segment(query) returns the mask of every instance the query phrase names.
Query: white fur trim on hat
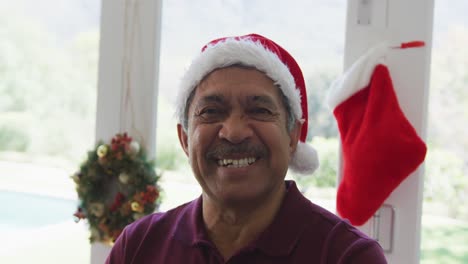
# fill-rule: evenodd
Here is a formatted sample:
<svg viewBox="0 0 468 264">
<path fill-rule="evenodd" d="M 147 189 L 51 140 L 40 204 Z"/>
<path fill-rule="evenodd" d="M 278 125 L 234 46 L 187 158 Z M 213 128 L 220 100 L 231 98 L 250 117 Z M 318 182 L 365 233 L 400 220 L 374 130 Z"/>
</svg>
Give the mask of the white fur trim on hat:
<svg viewBox="0 0 468 264">
<path fill-rule="evenodd" d="M 182 123 L 184 119 L 186 103 L 191 92 L 203 79 L 207 75 L 216 69 L 223 68 L 237 64 L 255 68 L 263 72 L 277 84 L 284 95 L 288 98 L 292 112 L 297 120 L 301 120 L 302 116 L 301 101 L 299 88 L 297 88 L 293 77 L 287 66 L 279 59 L 277 55 L 263 46 L 260 42 L 256 42 L 248 38 L 240 39 L 229 38 L 214 44 L 207 45 L 209 46 L 195 58 L 181 81 L 180 89 L 176 101 L 176 113 L 180 123 Z"/>
<path fill-rule="evenodd" d="M 289 164 L 290 169 L 297 173 L 304 174 L 312 174 L 319 166 L 319 162 L 317 153 L 315 149 L 311 146 L 306 143 L 299 141 L 295 151 Z"/>
</svg>

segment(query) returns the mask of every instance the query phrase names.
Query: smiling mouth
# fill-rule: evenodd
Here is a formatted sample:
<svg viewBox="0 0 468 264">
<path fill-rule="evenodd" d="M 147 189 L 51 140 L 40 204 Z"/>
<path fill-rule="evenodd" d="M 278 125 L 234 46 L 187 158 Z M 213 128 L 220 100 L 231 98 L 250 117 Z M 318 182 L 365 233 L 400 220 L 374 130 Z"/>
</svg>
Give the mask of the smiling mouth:
<svg viewBox="0 0 468 264">
<path fill-rule="evenodd" d="M 250 157 L 246 157 L 248 158 L 234 159 L 219 159 L 218 161 L 218 165 L 221 166 L 231 168 L 239 168 L 248 166 L 254 163 L 257 159 L 258 158 Z"/>
</svg>

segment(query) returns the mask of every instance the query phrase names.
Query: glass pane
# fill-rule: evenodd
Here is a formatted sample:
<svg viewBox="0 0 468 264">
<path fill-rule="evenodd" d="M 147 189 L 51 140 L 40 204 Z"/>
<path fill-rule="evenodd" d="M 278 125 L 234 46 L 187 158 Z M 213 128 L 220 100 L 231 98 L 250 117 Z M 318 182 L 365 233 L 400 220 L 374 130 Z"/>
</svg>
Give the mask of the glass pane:
<svg viewBox="0 0 468 264">
<path fill-rule="evenodd" d="M 0 249 L 0 263 L 88 263 L 90 258 L 90 250 L 87 227 L 82 223 L 76 224 L 73 220 L 73 214 L 76 210 L 77 200 L 73 182 L 70 177 L 78 168 L 88 149 L 94 142 L 99 32 L 100 1 L 90 0 L 46 0 L 42 1 L 28 0 L 0 1 L 0 193 L 0 202 L 2 206 L 0 217 L 0 231 L 3 243 Z"/>
<path fill-rule="evenodd" d="M 281 0 L 246 1 L 230 0 L 226 1 L 216 0 L 194 1 L 186 0 L 164 1 L 163 11 L 158 112 L 157 145 L 157 165 L 164 171 L 162 184 L 167 193 L 161 209 L 165 210 L 193 199 L 201 193 L 200 188 L 193 177 L 186 158 L 179 145 L 176 130 L 176 122 L 172 117 L 174 110 L 172 106 L 181 76 L 193 58 L 207 41 L 220 37 L 253 33 L 257 33 L 270 38 L 281 45 L 295 57 L 303 71 L 307 85 L 311 117 L 309 138 L 321 154 L 321 169 L 312 177 L 297 178 L 293 175 L 288 176 L 297 180 L 304 193 L 315 202 L 334 211 L 337 156 L 337 131 L 332 114 L 323 103 L 331 80 L 340 74 L 343 60 L 346 0 L 287 1 Z"/>
<path fill-rule="evenodd" d="M 425 164 L 424 201 L 423 207 L 422 228 L 421 263 L 427 264 L 438 263 L 468 263 L 468 208 L 465 204 L 468 200 L 468 129 L 467 124 L 468 120 L 468 19 L 465 14 L 468 9 L 468 2 L 464 0 L 454 1 L 435 1 L 435 12 L 431 71 L 428 134 L 428 141 L 429 149 Z"/>
</svg>

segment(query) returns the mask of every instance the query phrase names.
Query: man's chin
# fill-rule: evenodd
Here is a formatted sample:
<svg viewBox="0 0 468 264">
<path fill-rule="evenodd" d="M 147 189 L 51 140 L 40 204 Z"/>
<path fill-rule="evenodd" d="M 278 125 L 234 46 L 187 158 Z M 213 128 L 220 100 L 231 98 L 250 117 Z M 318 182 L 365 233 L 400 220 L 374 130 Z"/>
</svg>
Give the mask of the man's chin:
<svg viewBox="0 0 468 264">
<path fill-rule="evenodd" d="M 243 208 L 250 207 L 255 207 L 260 204 L 261 204 L 266 200 L 270 193 L 265 189 L 257 189 L 249 183 L 244 185 L 240 185 L 236 186 L 238 188 L 233 188 L 233 186 L 227 190 L 225 190 L 216 194 L 218 201 L 222 204 L 229 207 L 239 207 Z"/>
</svg>

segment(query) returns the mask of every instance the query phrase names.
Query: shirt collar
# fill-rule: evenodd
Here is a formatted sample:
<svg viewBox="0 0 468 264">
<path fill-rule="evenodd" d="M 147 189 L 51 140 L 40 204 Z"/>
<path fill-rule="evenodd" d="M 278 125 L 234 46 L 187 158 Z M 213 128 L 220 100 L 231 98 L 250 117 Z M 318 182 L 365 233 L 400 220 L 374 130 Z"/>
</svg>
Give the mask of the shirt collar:
<svg viewBox="0 0 468 264">
<path fill-rule="evenodd" d="M 303 196 L 298 189 L 294 181 L 285 181 L 287 192 L 283 200 L 283 202 L 275 218 L 268 228 L 263 232 L 253 246 L 264 252 L 266 254 L 272 256 L 286 256 L 290 254 L 296 245 L 307 224 L 306 219 L 303 214 L 304 209 L 310 201 Z"/>
<path fill-rule="evenodd" d="M 294 181 L 285 181 L 287 191 L 277 215 L 271 224 L 249 248 L 257 248 L 266 254 L 272 256 L 282 256 L 289 255 L 294 248 L 301 235 L 306 225 L 306 221 L 301 213 L 303 209 L 309 202 L 299 191 Z M 179 215 L 173 230 L 174 238 L 188 245 L 213 245 L 209 238 L 203 221 L 202 212 L 202 198 L 201 197 L 189 203 Z"/>
<path fill-rule="evenodd" d="M 188 245 L 191 245 L 207 243 L 211 243 L 207 234 L 205 226 L 203 222 L 202 211 L 202 196 L 193 201 L 188 204 L 179 215 L 175 223 L 173 233 L 175 238 L 184 243 Z"/>
</svg>

